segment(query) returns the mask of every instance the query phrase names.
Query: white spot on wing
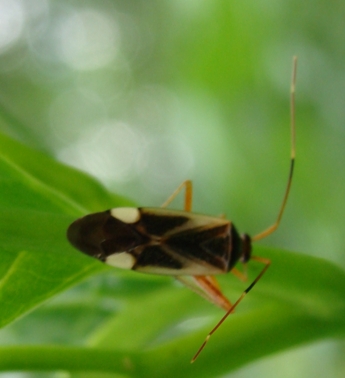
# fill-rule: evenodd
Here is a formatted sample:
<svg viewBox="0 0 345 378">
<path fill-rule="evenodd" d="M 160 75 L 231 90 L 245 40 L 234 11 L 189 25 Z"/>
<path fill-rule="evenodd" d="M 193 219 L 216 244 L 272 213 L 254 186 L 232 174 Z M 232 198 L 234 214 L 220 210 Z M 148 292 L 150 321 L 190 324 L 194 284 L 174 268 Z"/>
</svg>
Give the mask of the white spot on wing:
<svg viewBox="0 0 345 378">
<path fill-rule="evenodd" d="M 125 269 L 132 269 L 136 261 L 136 259 L 130 254 L 126 252 L 120 252 L 122 253 L 117 253 L 109 256 L 107 257 L 105 262 L 109 265 L 120 268 Z"/>
<path fill-rule="evenodd" d="M 136 208 L 125 207 L 121 208 L 115 208 L 110 210 L 111 215 L 116 218 L 125 223 L 133 223 L 137 222 L 140 218 L 140 213 L 138 209 Z"/>
</svg>

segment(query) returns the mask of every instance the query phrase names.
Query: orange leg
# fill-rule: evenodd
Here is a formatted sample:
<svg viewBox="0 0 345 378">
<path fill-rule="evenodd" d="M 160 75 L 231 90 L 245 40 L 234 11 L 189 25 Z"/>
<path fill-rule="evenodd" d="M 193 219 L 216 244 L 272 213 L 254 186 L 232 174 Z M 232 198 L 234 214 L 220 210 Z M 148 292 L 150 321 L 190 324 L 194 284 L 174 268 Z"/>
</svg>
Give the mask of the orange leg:
<svg viewBox="0 0 345 378">
<path fill-rule="evenodd" d="M 219 307 L 225 310 L 225 311 L 229 311 L 232 307 L 232 305 L 228 299 L 222 294 L 220 287 L 215 277 L 211 276 L 176 276 L 175 278 L 189 288 L 202 297 Z"/>
<path fill-rule="evenodd" d="M 190 180 L 186 180 L 177 188 L 161 206 L 163 208 L 167 207 L 176 197 L 183 189 L 185 189 L 184 208 L 184 210 L 190 212 L 192 208 L 192 183 Z"/>
<path fill-rule="evenodd" d="M 220 289 L 218 282 L 215 277 L 211 276 L 196 276 L 194 277 L 201 289 L 206 293 L 207 293 L 208 298 L 211 302 L 224 309 L 228 311 L 233 307 L 229 300 L 223 295 Z"/>
<path fill-rule="evenodd" d="M 233 268 L 230 272 L 233 274 L 239 279 L 243 282 L 246 282 L 247 281 L 247 277 L 246 266 L 245 267 L 245 273 L 243 273 L 239 270 L 235 268 Z"/>
<path fill-rule="evenodd" d="M 212 335 L 235 309 L 237 306 L 242 300 L 246 295 L 255 285 L 258 282 L 269 267 L 271 263 L 272 262 L 268 259 L 263 258 L 255 256 L 252 256 L 251 259 L 262 263 L 265 265 L 264 267 L 259 274 L 255 279 L 249 286 L 241 295 L 238 299 L 234 304 L 227 312 L 210 332 L 207 336 L 205 340 L 197 352 L 192 359 L 191 362 L 192 363 L 195 361 L 207 343 Z"/>
</svg>

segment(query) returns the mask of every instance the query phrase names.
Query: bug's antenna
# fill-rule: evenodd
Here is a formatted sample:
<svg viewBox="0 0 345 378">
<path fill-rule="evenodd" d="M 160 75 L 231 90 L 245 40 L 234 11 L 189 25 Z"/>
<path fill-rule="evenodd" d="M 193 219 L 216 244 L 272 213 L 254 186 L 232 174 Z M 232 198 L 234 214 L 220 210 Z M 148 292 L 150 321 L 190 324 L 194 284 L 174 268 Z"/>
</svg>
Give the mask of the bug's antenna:
<svg viewBox="0 0 345 378">
<path fill-rule="evenodd" d="M 295 152 L 295 89 L 296 79 L 297 61 L 297 57 L 293 57 L 293 66 L 291 86 L 290 96 L 291 106 L 291 155 L 289 176 L 282 204 L 279 211 L 276 221 L 272 225 L 262 232 L 253 237 L 251 240 L 256 241 L 266 237 L 275 231 L 278 227 L 280 223 L 287 201 L 290 190 L 294 168 Z M 211 331 L 206 338 L 190 362 L 193 363 L 197 358 L 206 345 L 212 335 L 235 309 L 242 300 L 261 278 L 270 266 L 271 262 L 269 259 L 263 258 L 256 256 L 251 256 L 252 259 L 260 262 L 265 265 L 259 274 L 255 279 L 241 295 L 231 308 L 226 313 Z"/>
<path fill-rule="evenodd" d="M 288 180 L 282 204 L 279 211 L 278 216 L 275 222 L 269 227 L 265 230 L 251 238 L 253 242 L 264 238 L 273 233 L 278 227 L 280 223 L 287 201 L 290 191 L 291 184 L 293 175 L 295 158 L 295 88 L 296 84 L 297 62 L 297 58 L 295 55 L 293 58 L 293 65 L 291 85 L 290 96 L 290 107 L 291 129 L 291 153 L 290 168 Z"/>
</svg>

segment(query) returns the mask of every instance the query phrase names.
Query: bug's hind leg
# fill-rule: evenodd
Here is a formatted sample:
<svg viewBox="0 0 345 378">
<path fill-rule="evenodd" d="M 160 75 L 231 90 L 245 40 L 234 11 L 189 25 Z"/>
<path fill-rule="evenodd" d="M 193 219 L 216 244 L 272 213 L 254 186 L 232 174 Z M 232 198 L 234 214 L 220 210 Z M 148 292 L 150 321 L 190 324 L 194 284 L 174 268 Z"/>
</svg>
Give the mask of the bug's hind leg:
<svg viewBox="0 0 345 378">
<path fill-rule="evenodd" d="M 214 276 L 176 276 L 175 278 L 187 287 L 192 290 L 199 295 L 217 306 L 225 310 L 225 311 L 229 311 L 232 307 L 232 305 L 228 299 L 222 294 L 219 284 Z"/>
<path fill-rule="evenodd" d="M 234 311 L 237 306 L 248 293 L 255 285 L 261 278 L 270 266 L 271 262 L 269 259 L 263 258 L 256 256 L 252 256 L 252 260 L 254 260 L 264 264 L 264 267 L 258 275 L 254 280 L 241 295 L 237 300 L 220 320 L 212 330 L 210 331 L 205 340 L 197 352 L 194 356 L 191 361 L 193 363 L 197 358 L 209 340 L 212 335 L 220 326 L 230 314 Z"/>
</svg>

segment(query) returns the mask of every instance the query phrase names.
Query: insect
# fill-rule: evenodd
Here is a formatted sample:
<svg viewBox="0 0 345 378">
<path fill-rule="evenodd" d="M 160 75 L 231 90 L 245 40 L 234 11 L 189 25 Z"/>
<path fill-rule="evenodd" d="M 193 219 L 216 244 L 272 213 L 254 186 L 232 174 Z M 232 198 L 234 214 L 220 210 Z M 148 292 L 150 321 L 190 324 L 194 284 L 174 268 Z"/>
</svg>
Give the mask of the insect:
<svg viewBox="0 0 345 378">
<path fill-rule="evenodd" d="M 140 272 L 173 276 L 195 292 L 227 312 L 208 335 L 191 362 L 195 361 L 211 336 L 235 309 L 244 297 L 262 277 L 272 263 L 269 259 L 251 255 L 251 244 L 272 234 L 279 226 L 289 194 L 293 175 L 295 155 L 295 88 L 297 60 L 294 56 L 291 86 L 291 152 L 289 176 L 282 203 L 276 221 L 269 227 L 252 238 L 247 234 L 240 235 L 232 222 L 223 218 L 192 213 L 192 181 L 184 181 L 163 204 L 160 208 L 116 208 L 84 216 L 71 224 L 68 229 L 67 236 L 71 244 L 86 254 L 115 267 L 134 270 Z M 234 266 L 239 262 L 245 264 L 250 260 L 256 260 L 264 265 L 260 273 L 233 304 L 224 296 L 214 275 L 230 272 L 242 279 L 246 276 Z M 184 210 L 180 211 L 167 209 L 167 205 L 184 189 Z"/>
</svg>

